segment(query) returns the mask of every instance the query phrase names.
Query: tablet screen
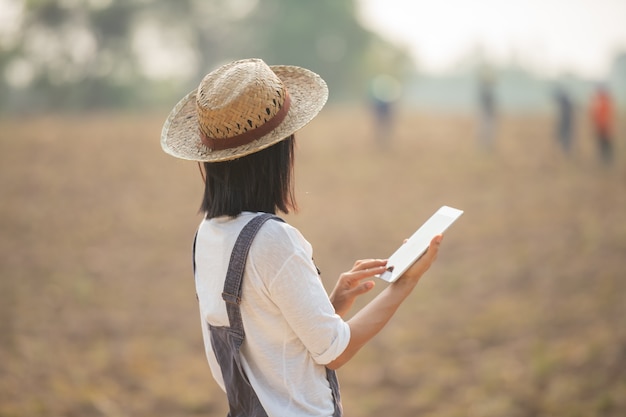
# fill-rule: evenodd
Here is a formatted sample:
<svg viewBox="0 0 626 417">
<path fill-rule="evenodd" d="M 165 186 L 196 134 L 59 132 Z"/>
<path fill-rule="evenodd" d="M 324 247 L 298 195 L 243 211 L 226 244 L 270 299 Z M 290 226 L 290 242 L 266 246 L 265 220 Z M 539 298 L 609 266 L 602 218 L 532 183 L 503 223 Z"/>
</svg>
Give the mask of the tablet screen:
<svg viewBox="0 0 626 417">
<path fill-rule="evenodd" d="M 431 241 L 435 236 L 444 232 L 464 211 L 447 206 L 443 206 L 438 210 L 399 248 L 389 257 L 387 265 L 388 269 L 379 278 L 389 282 L 393 282 L 399 278 L 428 248 Z"/>
</svg>

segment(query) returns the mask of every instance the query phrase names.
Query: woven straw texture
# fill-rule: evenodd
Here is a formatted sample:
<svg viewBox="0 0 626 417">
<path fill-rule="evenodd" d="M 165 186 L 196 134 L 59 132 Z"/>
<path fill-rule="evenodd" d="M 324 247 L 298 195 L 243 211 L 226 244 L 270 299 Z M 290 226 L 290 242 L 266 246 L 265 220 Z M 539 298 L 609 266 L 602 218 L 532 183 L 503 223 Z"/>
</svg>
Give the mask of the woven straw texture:
<svg viewBox="0 0 626 417">
<path fill-rule="evenodd" d="M 283 105 L 285 95 L 284 86 L 279 77 L 260 60 L 249 60 L 248 61 L 231 63 L 221 67 L 219 71 L 210 73 L 203 80 L 196 94 L 198 116 L 200 128 L 208 137 L 219 139 L 231 137 L 259 127 L 275 116 Z"/>
<path fill-rule="evenodd" d="M 325 105 L 328 95 L 328 89 L 323 79 L 316 74 L 304 68 L 292 66 L 270 66 L 271 70 L 276 74 L 288 92 L 291 99 L 289 110 L 283 122 L 269 133 L 247 144 L 233 148 L 221 150 L 211 150 L 202 143 L 199 132 L 201 120 L 203 132 L 209 136 L 217 139 L 232 136 L 240 133 L 242 121 L 253 120 L 255 126 L 272 117 L 279 109 L 279 105 L 269 109 L 268 116 L 267 97 L 256 97 L 247 90 L 256 83 L 267 83 L 271 88 L 261 91 L 280 92 L 280 84 L 266 76 L 263 80 L 254 79 L 254 75 L 235 74 L 222 81 L 228 83 L 227 90 L 233 93 L 217 98 L 223 102 L 223 108 L 213 106 L 211 111 L 201 110 L 202 115 L 200 121 L 196 104 L 198 91 L 204 92 L 199 102 L 202 107 L 203 101 L 215 103 L 217 97 L 211 97 L 212 92 L 201 88 L 186 95 L 172 110 L 163 127 L 161 137 L 161 146 L 166 153 L 178 158 L 195 161 L 216 162 L 231 160 L 262 150 L 284 139 L 304 126 L 314 118 Z M 227 130 L 218 132 L 207 127 L 216 125 L 229 126 Z M 245 101 L 251 98 L 252 102 Z"/>
</svg>

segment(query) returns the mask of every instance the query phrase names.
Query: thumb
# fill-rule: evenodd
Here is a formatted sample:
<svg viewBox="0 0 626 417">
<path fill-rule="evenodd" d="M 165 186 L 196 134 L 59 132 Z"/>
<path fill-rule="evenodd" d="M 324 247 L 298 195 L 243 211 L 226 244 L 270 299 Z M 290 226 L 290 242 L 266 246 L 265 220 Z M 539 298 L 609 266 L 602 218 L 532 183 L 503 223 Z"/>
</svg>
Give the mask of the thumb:
<svg viewBox="0 0 626 417">
<path fill-rule="evenodd" d="M 374 281 L 366 281 L 361 283 L 356 287 L 352 290 L 352 291 L 355 296 L 361 295 L 368 292 L 373 289 L 375 285 Z"/>
</svg>

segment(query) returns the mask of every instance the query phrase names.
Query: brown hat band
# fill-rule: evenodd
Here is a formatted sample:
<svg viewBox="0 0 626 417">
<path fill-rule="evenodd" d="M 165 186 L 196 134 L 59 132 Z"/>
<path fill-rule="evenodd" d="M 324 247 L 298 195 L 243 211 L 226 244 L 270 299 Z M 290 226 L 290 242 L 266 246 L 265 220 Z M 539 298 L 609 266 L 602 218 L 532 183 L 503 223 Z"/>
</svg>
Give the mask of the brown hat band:
<svg viewBox="0 0 626 417">
<path fill-rule="evenodd" d="M 275 115 L 269 120 L 263 124 L 255 128 L 231 137 L 218 139 L 207 136 L 200 128 L 198 129 L 200 138 L 203 144 L 211 150 L 223 150 L 237 147 L 248 144 L 255 140 L 260 138 L 274 130 L 285 118 L 288 112 L 290 105 L 290 97 L 287 91 L 285 89 L 285 97 L 283 105 Z"/>
</svg>

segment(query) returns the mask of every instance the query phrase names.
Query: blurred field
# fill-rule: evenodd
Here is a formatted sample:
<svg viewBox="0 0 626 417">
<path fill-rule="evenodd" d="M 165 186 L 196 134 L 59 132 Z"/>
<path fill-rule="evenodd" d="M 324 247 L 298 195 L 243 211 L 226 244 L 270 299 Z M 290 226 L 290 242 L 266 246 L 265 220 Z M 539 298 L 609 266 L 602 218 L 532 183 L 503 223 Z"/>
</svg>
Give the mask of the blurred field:
<svg viewBox="0 0 626 417">
<path fill-rule="evenodd" d="M 357 258 L 384 257 L 443 203 L 464 209 L 466 214 L 446 233 L 439 260 L 389 326 L 339 373 L 346 416 L 494 416 L 623 416 L 626 412 L 626 154 L 623 137 L 617 145 L 615 166 L 601 167 L 585 122 L 580 120 L 573 157 L 566 159 L 555 145 L 550 117 L 517 116 L 501 120 L 495 149 L 488 153 L 477 150 L 471 117 L 403 113 L 388 150 L 382 151 L 374 145 L 368 115 L 356 109 L 329 108 L 300 134 L 296 170 L 300 213 L 286 217 L 311 241 L 327 289 Z M 198 222 L 201 184 L 196 165 L 164 156 L 157 142 L 165 113 L 147 116 L 114 114 L 0 120 L 0 416 L 136 417 L 147 416 L 226 416 L 225 398 L 212 379 L 204 357 L 190 265 L 191 241 Z"/>
</svg>

